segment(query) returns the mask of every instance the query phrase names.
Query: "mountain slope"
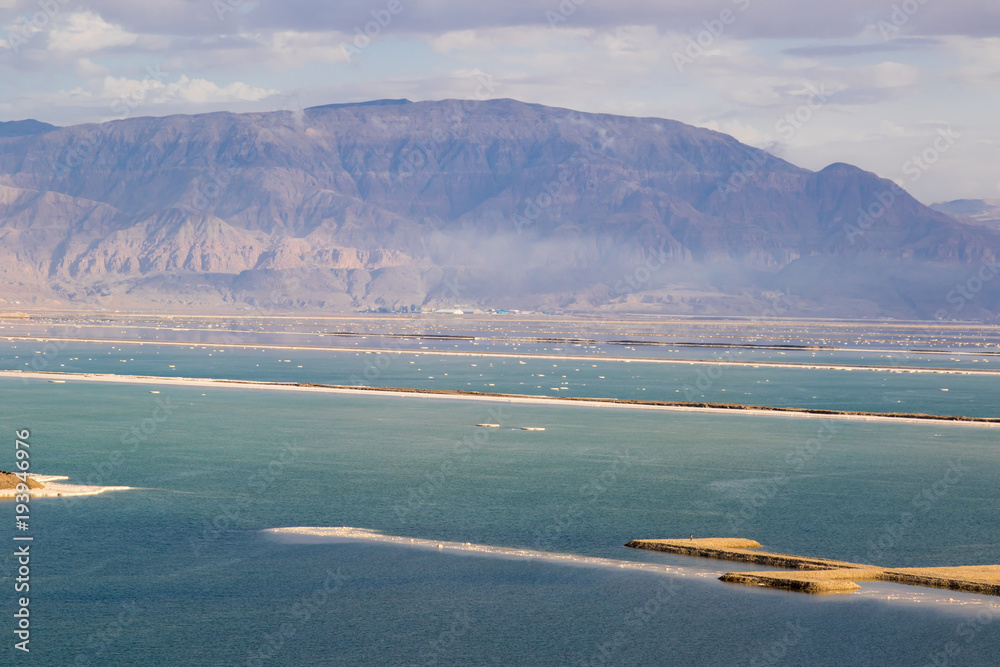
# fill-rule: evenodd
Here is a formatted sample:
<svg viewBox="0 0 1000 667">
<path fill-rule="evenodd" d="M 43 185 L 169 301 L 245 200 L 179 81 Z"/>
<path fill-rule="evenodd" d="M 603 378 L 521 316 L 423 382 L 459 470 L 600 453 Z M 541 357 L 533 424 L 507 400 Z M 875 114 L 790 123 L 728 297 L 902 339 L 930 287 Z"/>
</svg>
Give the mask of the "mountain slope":
<svg viewBox="0 0 1000 667">
<path fill-rule="evenodd" d="M 0 137 L 10 137 L 25 136 L 44 133 L 58 129 L 53 125 L 32 119 L 26 119 L 28 120 L 0 122 Z"/>
<path fill-rule="evenodd" d="M 982 225 L 991 229 L 1000 230 L 1000 199 L 966 199 L 947 202 L 943 202 L 929 205 L 931 209 L 944 213 L 964 222 Z"/>
<path fill-rule="evenodd" d="M 789 312 L 908 317 L 939 317 L 950 283 L 997 257 L 1000 234 L 929 209 L 889 182 L 842 163 L 817 172 L 804 170 L 722 134 L 663 119 L 586 114 L 506 100 L 479 103 L 384 101 L 316 107 L 297 114 L 286 112 L 137 118 L 0 139 L 0 265 L 10 293 L 37 291 L 39 303 L 113 291 L 128 308 L 152 304 L 210 307 L 271 303 L 279 307 L 349 309 L 454 303 L 561 309 L 760 314 L 776 291 L 785 293 Z M 991 284 L 961 316 L 989 317 L 1000 308 Z M 838 280 L 849 269 L 852 281 Z"/>
</svg>

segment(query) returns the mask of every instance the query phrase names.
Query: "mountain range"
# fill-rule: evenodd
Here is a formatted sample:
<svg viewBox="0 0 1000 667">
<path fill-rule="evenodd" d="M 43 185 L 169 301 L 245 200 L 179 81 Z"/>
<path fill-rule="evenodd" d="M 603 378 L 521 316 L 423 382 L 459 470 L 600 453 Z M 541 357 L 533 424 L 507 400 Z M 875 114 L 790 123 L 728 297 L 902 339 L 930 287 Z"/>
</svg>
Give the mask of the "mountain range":
<svg viewBox="0 0 1000 667">
<path fill-rule="evenodd" d="M 923 205 L 892 182 L 844 163 L 811 172 L 717 132 L 663 119 L 590 114 L 502 99 L 485 101 L 416 102 L 388 100 L 265 113 L 221 113 L 134 118 L 61 128 L 34 121 L 0 122 L 0 306 L 64 307 L 79 304 L 119 310 L 308 311 L 408 310 L 453 306 L 600 313 L 996 320 L 1000 307 L 997 267 L 1000 239 L 996 202 Z"/>
</svg>

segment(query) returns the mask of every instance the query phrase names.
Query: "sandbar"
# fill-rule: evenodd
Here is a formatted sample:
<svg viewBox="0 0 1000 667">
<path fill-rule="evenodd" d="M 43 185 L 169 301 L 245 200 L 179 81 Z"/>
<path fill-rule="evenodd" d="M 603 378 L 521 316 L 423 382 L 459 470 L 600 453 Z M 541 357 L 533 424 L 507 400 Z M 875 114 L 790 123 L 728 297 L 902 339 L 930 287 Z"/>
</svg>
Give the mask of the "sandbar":
<svg viewBox="0 0 1000 667">
<path fill-rule="evenodd" d="M 728 560 L 787 568 L 791 571 L 728 572 L 719 579 L 725 582 L 776 588 L 808 593 L 848 593 L 861 589 L 857 582 L 884 582 L 945 589 L 970 593 L 1000 596 L 1000 565 L 983 565 L 923 568 L 891 568 L 827 559 L 758 551 L 759 543 L 741 538 L 701 538 L 689 539 L 632 540 L 624 546 L 635 548 L 716 559 Z"/>
<path fill-rule="evenodd" d="M 109 491 L 129 490 L 133 487 L 121 486 L 106 486 L 63 484 L 58 481 L 69 479 L 65 476 L 29 474 L 26 484 L 29 488 L 29 493 L 31 498 L 42 497 L 80 496 L 95 495 Z M 0 470 L 0 499 L 13 498 L 18 494 L 16 487 L 22 481 L 12 473 Z"/>
<path fill-rule="evenodd" d="M 457 390 L 331 385 L 310 383 L 279 382 L 202 378 L 194 378 L 38 371 L 0 370 L 0 377 L 47 380 L 58 378 L 75 381 L 193 387 L 223 387 L 251 389 L 379 395 L 546 405 L 572 405 L 601 408 L 623 408 L 723 414 L 765 415 L 809 418 L 922 423 L 931 422 L 987 427 L 1000 427 L 1000 418 L 987 418 L 956 415 L 935 415 L 919 413 L 885 413 L 702 402 L 651 401 L 634 399 L 599 398 L 567 396 L 542 396 Z"/>
</svg>

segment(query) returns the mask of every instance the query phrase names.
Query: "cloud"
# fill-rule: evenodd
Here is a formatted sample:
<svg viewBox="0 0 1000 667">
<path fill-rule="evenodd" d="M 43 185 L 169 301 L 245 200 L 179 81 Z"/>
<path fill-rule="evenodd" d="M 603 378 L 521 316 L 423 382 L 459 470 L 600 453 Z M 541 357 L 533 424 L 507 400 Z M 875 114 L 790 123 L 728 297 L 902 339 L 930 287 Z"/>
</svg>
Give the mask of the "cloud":
<svg viewBox="0 0 1000 667">
<path fill-rule="evenodd" d="M 951 76 L 962 83 L 975 86 L 994 87 L 1000 82 L 1000 38 L 996 37 L 981 39 L 973 39 L 953 37 L 945 40 L 947 50 L 956 55 L 962 63 L 952 71 Z"/>
<path fill-rule="evenodd" d="M 905 144 L 925 117 L 966 124 L 969 135 L 1000 142 L 992 115 L 1000 71 L 1000 3 L 977 0 L 928 0 L 903 19 L 893 8 L 904 0 L 819 2 L 795 0 L 510 0 L 482 4 L 447 0 L 398 0 L 403 10 L 380 28 L 371 48 L 348 64 L 341 46 L 383 14 L 390 0 L 355 3 L 308 0 L 220 0 L 240 7 L 219 17 L 211 0 L 159 0 L 154 4 L 123 0 L 70 0 L 15 53 L 0 50 L 1 113 L 8 118 L 35 117 L 63 124 L 107 118 L 110 106 L 141 89 L 133 114 L 199 113 L 210 110 L 263 111 L 290 99 L 303 105 L 407 97 L 414 100 L 476 97 L 483 76 L 497 84 L 489 95 L 595 112 L 665 117 L 719 128 L 755 145 L 772 147 L 776 123 L 807 102 L 810 89 L 823 89 L 830 95 L 822 110 L 786 144 L 791 159 L 848 162 L 892 172 L 896 158 L 883 157 L 893 142 Z M 671 58 L 725 11 L 734 18 L 682 72 Z M 1 0 L 6 28 L 39 10 L 39 0 Z M 1000 174 L 984 148 L 980 165 L 963 167 L 962 178 L 984 173 L 991 189 Z M 144 82 L 146 66 L 158 66 L 171 73 L 160 82 Z M 545 12 L 558 12 L 564 7 L 554 28 Z M 900 23 L 883 36 L 881 21 Z"/>
<path fill-rule="evenodd" d="M 278 95 L 280 91 L 252 86 L 239 80 L 221 85 L 203 78 L 190 78 L 184 75 L 168 83 L 169 73 L 150 67 L 147 75 L 141 78 L 106 76 L 90 80 L 87 84 L 54 93 L 40 93 L 31 96 L 31 102 L 38 106 L 51 105 L 70 106 L 93 109 L 100 112 L 99 120 L 123 118 L 162 109 L 171 110 L 184 109 L 189 112 L 200 107 L 237 103 L 258 102 Z"/>
<path fill-rule="evenodd" d="M 720 123 L 714 121 L 710 121 L 704 124 L 705 128 L 724 133 L 734 137 L 741 142 L 750 145 L 760 147 L 773 143 L 773 137 L 763 133 L 755 127 L 744 123 L 738 120 L 733 120 Z"/>
<path fill-rule="evenodd" d="M 604 30 L 636 25 L 653 26 L 663 32 L 691 33 L 702 29 L 703 22 L 717 19 L 723 10 L 732 10 L 738 19 L 726 28 L 728 34 L 744 39 L 773 38 L 789 39 L 844 38 L 857 36 L 866 29 L 875 29 L 879 21 L 893 21 L 893 7 L 904 3 L 887 1 L 873 4 L 870 0 L 841 0 L 837 2 L 803 2 L 799 0 L 630 0 L 602 1 L 592 0 L 508 0 L 502 2 L 470 3 L 466 0 L 399 0 L 402 9 L 385 31 L 439 35 L 451 32 L 502 27 L 550 27 L 551 13 L 560 14 L 560 5 L 576 7 L 558 23 L 559 27 Z M 373 19 L 371 12 L 385 11 L 389 0 L 374 0 L 368 3 L 320 2 L 313 0 L 229 1 L 237 8 L 220 16 L 209 0 L 159 0 L 153 5 L 132 0 L 74 0 L 74 6 L 94 13 L 134 34 L 195 35 L 237 34 L 241 32 L 334 30 L 350 34 Z M 899 27 L 898 35 L 944 36 L 949 35 L 988 36 L 1000 33 L 1000 5 L 980 0 L 951 0 L 947 3 L 927 0 Z M 4 0 L 15 14 L 38 11 L 37 0 Z"/>
<path fill-rule="evenodd" d="M 268 90 L 236 81 L 221 87 L 214 83 L 205 79 L 191 79 L 183 75 L 176 82 L 168 84 L 164 87 L 162 95 L 152 101 L 161 103 L 178 102 L 193 103 L 197 104 L 234 101 L 258 101 L 280 93 L 276 90 Z"/>
<path fill-rule="evenodd" d="M 97 52 L 110 47 L 131 45 L 135 43 L 138 36 L 125 30 L 120 26 L 112 24 L 106 21 L 99 15 L 89 11 L 68 14 L 64 22 L 55 24 L 49 32 L 47 48 L 51 51 L 81 53 Z"/>
<path fill-rule="evenodd" d="M 876 53 L 916 50 L 924 48 L 934 47 L 942 43 L 941 40 L 926 38 L 902 38 L 880 43 L 854 44 L 838 44 L 816 45 L 789 48 L 782 51 L 784 54 L 796 56 L 821 58 L 832 57 L 846 57 Z"/>
<path fill-rule="evenodd" d="M 110 69 L 102 65 L 93 62 L 87 58 L 78 58 L 74 64 L 74 73 L 81 78 L 95 78 L 100 76 L 104 76 L 110 73 Z"/>
<path fill-rule="evenodd" d="M 294 69 L 311 62 L 342 63 L 348 61 L 347 52 L 342 46 L 349 41 L 349 36 L 338 32 L 304 32 L 288 30 L 267 33 L 247 34 L 241 36 L 245 39 L 260 47 L 263 64 L 272 69 Z"/>
</svg>

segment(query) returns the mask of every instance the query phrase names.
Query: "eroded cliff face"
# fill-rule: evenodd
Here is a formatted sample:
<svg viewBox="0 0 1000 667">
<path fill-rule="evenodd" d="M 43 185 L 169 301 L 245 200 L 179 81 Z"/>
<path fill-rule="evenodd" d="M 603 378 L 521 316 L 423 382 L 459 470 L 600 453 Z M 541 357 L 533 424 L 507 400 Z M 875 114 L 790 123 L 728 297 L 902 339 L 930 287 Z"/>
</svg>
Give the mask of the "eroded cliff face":
<svg viewBox="0 0 1000 667">
<path fill-rule="evenodd" d="M 111 291 L 126 308 L 150 304 L 211 307 L 273 302 L 292 308 L 352 309 L 454 303 L 530 308 L 758 314 L 776 292 L 786 295 L 782 314 L 930 316 L 942 309 L 949 284 L 997 257 L 1000 233 L 926 208 L 889 182 L 845 164 L 811 173 L 721 134 L 671 121 L 586 114 L 505 100 L 485 102 L 390 102 L 313 108 L 301 113 L 217 114 L 144 118 L 57 129 L 33 125 L 0 139 L 0 277 L 7 300 L 26 294 L 38 303 L 79 300 Z M 998 289 L 982 288 L 963 315 L 989 316 L 998 309 Z"/>
</svg>

